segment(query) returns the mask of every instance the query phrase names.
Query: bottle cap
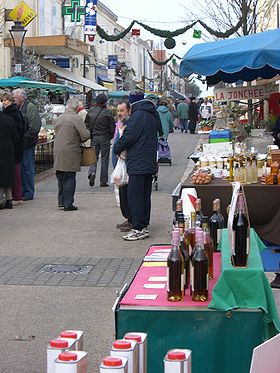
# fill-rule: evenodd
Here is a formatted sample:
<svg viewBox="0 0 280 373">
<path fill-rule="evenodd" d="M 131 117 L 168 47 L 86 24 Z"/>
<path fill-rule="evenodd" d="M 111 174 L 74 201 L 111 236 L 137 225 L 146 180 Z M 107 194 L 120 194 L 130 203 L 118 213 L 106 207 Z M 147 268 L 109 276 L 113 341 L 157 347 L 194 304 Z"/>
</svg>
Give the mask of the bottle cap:
<svg viewBox="0 0 280 373">
<path fill-rule="evenodd" d="M 68 351 L 66 352 L 61 353 L 58 355 L 58 359 L 62 361 L 73 361 L 77 360 L 78 356 L 77 354 L 73 352 Z"/>
<path fill-rule="evenodd" d="M 113 343 L 113 347 L 117 349 L 130 349 L 131 347 L 131 342 L 130 342 L 127 340 L 117 340 Z"/>
<path fill-rule="evenodd" d="M 121 366 L 122 364 L 122 359 L 118 357 L 110 356 L 108 356 L 104 358 L 103 361 L 102 360 L 104 366 Z"/>
<path fill-rule="evenodd" d="M 68 346 L 68 341 L 60 339 L 55 339 L 50 341 L 50 347 L 59 348 L 67 348 Z"/>
<path fill-rule="evenodd" d="M 136 334 L 131 334 L 129 333 L 125 335 L 124 338 L 124 339 L 137 341 L 139 343 L 143 342 L 142 341 L 142 340 L 141 336 Z"/>
<path fill-rule="evenodd" d="M 77 333 L 73 331 L 64 331 L 60 333 L 60 337 L 63 338 L 77 339 Z"/>
<path fill-rule="evenodd" d="M 184 352 L 182 351 L 170 351 L 167 356 L 169 360 L 185 360 L 186 358 L 186 356 Z"/>
</svg>

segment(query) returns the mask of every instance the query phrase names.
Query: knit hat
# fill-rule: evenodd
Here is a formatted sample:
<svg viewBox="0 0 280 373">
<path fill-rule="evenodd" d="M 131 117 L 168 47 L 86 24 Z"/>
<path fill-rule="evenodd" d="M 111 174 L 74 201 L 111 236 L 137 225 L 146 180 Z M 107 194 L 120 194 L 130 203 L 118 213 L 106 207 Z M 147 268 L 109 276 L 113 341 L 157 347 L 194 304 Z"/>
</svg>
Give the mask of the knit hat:
<svg viewBox="0 0 280 373">
<path fill-rule="evenodd" d="M 99 104 L 105 104 L 108 100 L 108 99 L 107 95 L 103 94 L 100 94 L 96 96 L 96 103 Z"/>
<path fill-rule="evenodd" d="M 135 91 L 131 91 L 129 96 L 128 99 L 130 104 L 134 104 L 133 103 L 138 101 L 144 99 L 144 92 L 140 90 L 133 90 Z"/>
</svg>

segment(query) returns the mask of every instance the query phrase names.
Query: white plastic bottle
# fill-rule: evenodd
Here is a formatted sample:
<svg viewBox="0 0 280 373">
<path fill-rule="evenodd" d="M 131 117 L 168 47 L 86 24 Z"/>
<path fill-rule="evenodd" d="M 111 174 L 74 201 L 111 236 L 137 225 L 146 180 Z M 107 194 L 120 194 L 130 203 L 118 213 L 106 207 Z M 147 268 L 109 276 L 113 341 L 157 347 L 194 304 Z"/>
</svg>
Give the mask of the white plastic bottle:
<svg viewBox="0 0 280 373">
<path fill-rule="evenodd" d="M 130 333 L 126 333 L 124 337 L 124 339 L 129 340 L 133 340 L 137 342 L 139 351 L 139 373 L 147 373 L 147 335 L 146 333 L 138 332 L 132 332 Z"/>
<path fill-rule="evenodd" d="M 110 353 L 111 356 L 122 356 L 127 358 L 128 360 L 128 373 L 138 373 L 139 368 L 138 367 L 138 362 L 139 356 L 136 354 L 138 353 L 137 348 L 137 342 L 130 340 L 131 341 L 125 340 L 116 340 L 113 344 Z"/>
<path fill-rule="evenodd" d="M 83 351 L 83 331 L 77 330 L 66 330 L 61 332 L 59 337 L 62 338 L 73 339 L 75 340 L 75 344 L 73 349 L 79 351 Z"/>
<path fill-rule="evenodd" d="M 191 350 L 185 349 L 176 349 L 172 350 L 169 350 L 165 356 L 164 359 L 164 373 L 191 373 L 192 371 L 192 365 L 191 360 L 192 354 Z"/>
<path fill-rule="evenodd" d="M 59 354 L 73 349 L 75 341 L 73 339 L 57 338 L 52 340 L 51 340 L 47 347 L 47 373 L 54 373 L 54 362 L 56 358 L 57 358 Z"/>
<path fill-rule="evenodd" d="M 83 351 L 69 351 L 61 353 L 60 353 L 55 361 L 55 368 L 54 372 L 57 373 L 87 373 L 88 362 L 87 353 Z"/>
<path fill-rule="evenodd" d="M 99 372 L 102 373 L 128 373 L 128 360 L 126 357 L 118 356 L 108 356 L 104 358 L 103 359 L 101 365 L 100 363 L 100 368 Z"/>
</svg>

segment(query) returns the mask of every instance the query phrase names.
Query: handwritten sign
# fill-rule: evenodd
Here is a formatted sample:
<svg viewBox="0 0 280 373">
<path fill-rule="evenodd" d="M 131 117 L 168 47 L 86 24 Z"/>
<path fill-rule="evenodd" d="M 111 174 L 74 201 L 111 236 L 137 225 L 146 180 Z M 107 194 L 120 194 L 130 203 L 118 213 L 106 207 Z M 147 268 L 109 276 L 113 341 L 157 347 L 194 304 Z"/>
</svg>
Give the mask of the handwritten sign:
<svg viewBox="0 0 280 373">
<path fill-rule="evenodd" d="M 203 155 L 206 156 L 212 156 L 227 157 L 229 154 L 233 152 L 232 143 L 233 142 L 223 142 L 221 143 L 209 143 L 203 144 Z"/>
<path fill-rule="evenodd" d="M 274 88 L 270 87 L 269 88 L 267 84 L 262 86 L 252 86 L 240 87 L 222 88 L 218 88 L 214 90 L 215 101 L 236 101 L 252 99 L 262 99 L 269 96 L 274 90 Z"/>
</svg>

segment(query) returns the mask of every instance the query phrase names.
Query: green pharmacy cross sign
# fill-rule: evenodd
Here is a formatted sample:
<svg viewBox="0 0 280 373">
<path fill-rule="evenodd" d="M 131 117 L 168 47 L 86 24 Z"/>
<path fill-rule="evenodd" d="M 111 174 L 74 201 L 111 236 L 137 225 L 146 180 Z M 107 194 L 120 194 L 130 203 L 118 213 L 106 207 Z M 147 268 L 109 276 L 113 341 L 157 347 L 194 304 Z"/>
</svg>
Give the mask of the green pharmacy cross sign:
<svg viewBox="0 0 280 373">
<path fill-rule="evenodd" d="M 71 5 L 63 5 L 62 8 L 62 16 L 69 15 L 71 16 L 71 22 L 80 22 L 81 20 L 81 16 L 84 16 L 85 14 L 85 6 L 81 6 L 80 4 L 80 0 L 71 0 Z"/>
</svg>

